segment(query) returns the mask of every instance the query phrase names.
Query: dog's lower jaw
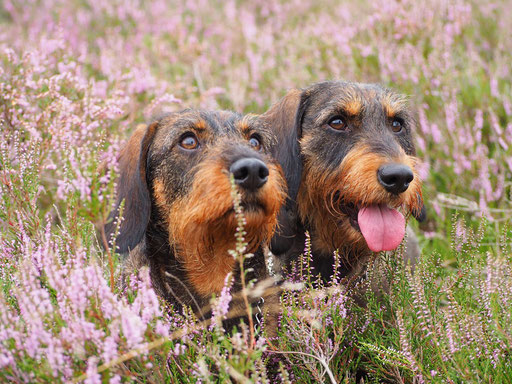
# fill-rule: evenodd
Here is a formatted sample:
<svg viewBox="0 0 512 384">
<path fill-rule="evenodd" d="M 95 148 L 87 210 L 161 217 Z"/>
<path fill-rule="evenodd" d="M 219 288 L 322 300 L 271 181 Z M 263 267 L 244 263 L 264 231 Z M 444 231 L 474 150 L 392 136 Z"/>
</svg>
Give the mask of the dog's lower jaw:
<svg viewBox="0 0 512 384">
<path fill-rule="evenodd" d="M 358 251 L 363 251 L 367 249 L 366 244 L 360 231 L 354 227 L 352 220 L 349 216 L 342 214 L 338 217 L 333 216 L 326 211 L 323 215 L 317 215 L 308 219 L 310 235 L 312 239 L 312 247 L 313 253 L 330 254 L 337 250 L 348 248 L 346 244 L 350 244 L 349 248 Z"/>
<path fill-rule="evenodd" d="M 343 214 L 336 218 L 327 214 L 323 218 L 328 220 L 319 223 L 310 218 L 308 227 L 311 237 L 312 264 L 316 272 L 321 274 L 324 281 L 330 281 L 333 275 L 334 257 L 335 252 L 338 254 L 339 260 L 338 276 L 343 277 L 349 277 L 361 273 L 361 268 L 369 258 L 372 253 L 368 247 L 360 231 L 355 228 L 352 224 L 349 216 Z"/>
</svg>

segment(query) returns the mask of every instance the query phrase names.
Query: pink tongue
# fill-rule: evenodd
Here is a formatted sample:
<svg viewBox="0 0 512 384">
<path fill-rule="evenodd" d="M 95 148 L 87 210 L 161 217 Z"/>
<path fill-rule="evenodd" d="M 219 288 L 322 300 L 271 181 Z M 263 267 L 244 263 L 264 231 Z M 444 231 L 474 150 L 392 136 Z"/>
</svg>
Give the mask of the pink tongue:
<svg viewBox="0 0 512 384">
<path fill-rule="evenodd" d="M 361 231 L 366 241 L 369 248 L 374 252 L 387 251 L 396 249 L 403 239 L 405 232 L 405 220 L 402 214 L 395 209 L 390 208 L 385 205 L 373 205 L 359 209 L 358 216 L 358 223 Z"/>
</svg>

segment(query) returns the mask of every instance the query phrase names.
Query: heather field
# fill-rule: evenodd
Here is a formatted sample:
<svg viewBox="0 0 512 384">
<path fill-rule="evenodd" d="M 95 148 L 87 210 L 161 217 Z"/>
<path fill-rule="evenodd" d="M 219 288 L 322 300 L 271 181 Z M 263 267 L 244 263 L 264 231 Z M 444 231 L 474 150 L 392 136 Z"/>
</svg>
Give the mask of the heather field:
<svg viewBox="0 0 512 384">
<path fill-rule="evenodd" d="M 3 0 L 0 4 L 0 382 L 169 383 L 360 383 L 386 382 L 409 383 L 512 383 L 512 72 L 512 2 L 507 0 L 381 0 L 354 2 L 335 0 L 250 1 L 242 0 L 110 0 Z M 156 114 L 191 107 L 261 113 L 290 89 L 330 78 L 381 83 L 409 96 L 418 116 L 416 139 L 428 219 L 422 224 L 410 221 L 419 238 L 423 253 L 414 271 L 402 259 L 403 250 L 377 256 L 378 263 L 369 267 L 368 280 L 358 288 L 368 304 L 360 307 L 337 279 L 327 286 L 313 278 L 307 268 L 298 268 L 287 277 L 296 289 L 284 293 L 278 338 L 269 341 L 259 327 L 253 341 L 246 325 L 229 335 L 221 328 L 230 292 L 213 301 L 215 317 L 210 325 L 198 324 L 192 312 L 165 311 L 152 289 L 147 269 L 132 277 L 127 287 L 120 288 L 121 256 L 103 249 L 99 230 L 113 204 L 117 154 L 133 130 Z M 377 295 L 364 288 L 374 279 L 386 281 L 390 294 Z M 312 256 L 306 247 L 303 264 Z M 107 172 L 100 170 L 103 163 L 111 164 Z"/>
</svg>

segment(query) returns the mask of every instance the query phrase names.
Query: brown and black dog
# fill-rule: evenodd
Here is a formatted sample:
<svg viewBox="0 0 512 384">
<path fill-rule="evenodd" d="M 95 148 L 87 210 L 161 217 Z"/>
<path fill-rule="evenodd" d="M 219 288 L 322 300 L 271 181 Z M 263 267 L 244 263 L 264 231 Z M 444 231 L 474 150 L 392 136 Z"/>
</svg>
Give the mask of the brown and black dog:
<svg viewBox="0 0 512 384">
<path fill-rule="evenodd" d="M 110 235 L 115 231 L 121 205 L 124 200 L 119 234 L 115 242 L 118 253 L 130 252 L 124 266 L 129 270 L 149 266 L 153 286 L 158 294 L 176 307 L 190 306 L 203 318 L 212 294 L 219 294 L 224 286 L 227 274 L 233 272 L 235 277 L 234 290 L 240 290 L 239 262 L 227 252 L 235 247 L 237 222 L 233 205 L 231 175 L 240 193 L 245 220 L 245 239 L 248 243 L 247 252 L 255 253 L 253 257 L 245 260 L 244 269 L 249 272 L 247 278 L 262 280 L 268 276 L 261 246 L 270 240 L 277 224 L 277 215 L 286 195 L 286 184 L 280 167 L 267 153 L 274 140 L 273 135 L 268 129 L 262 129 L 255 118 L 225 111 L 187 110 L 163 116 L 147 126 L 136 130 L 119 156 L 120 177 L 118 181 L 116 207 L 105 227 L 106 233 Z"/>
<path fill-rule="evenodd" d="M 415 123 L 404 97 L 378 85 L 335 81 L 316 83 L 303 90 L 292 90 L 259 118 L 275 131 L 278 141 L 271 151 L 282 167 L 288 184 L 288 198 L 279 215 L 279 228 L 271 243 L 271 251 L 286 265 L 304 251 L 305 230 L 310 232 L 314 267 L 327 281 L 333 273 L 333 251 L 339 250 L 343 262 L 341 276 L 360 274 L 371 253 L 395 249 L 402 242 L 406 225 L 404 215 L 412 214 L 418 217 L 423 216 L 421 186 L 415 166 L 416 162 L 412 133 Z"/>
</svg>

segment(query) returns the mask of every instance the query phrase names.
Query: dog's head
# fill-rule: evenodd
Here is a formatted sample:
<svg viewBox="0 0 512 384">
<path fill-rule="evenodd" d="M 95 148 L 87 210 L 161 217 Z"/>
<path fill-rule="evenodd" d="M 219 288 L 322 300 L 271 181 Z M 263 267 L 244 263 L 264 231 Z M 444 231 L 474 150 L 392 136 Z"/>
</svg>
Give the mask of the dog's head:
<svg viewBox="0 0 512 384">
<path fill-rule="evenodd" d="M 162 117 L 145 128 L 137 129 L 120 155 L 120 176 L 118 182 L 117 206 L 106 226 L 106 233 L 112 233 L 115 229 L 115 217 L 119 215 L 119 207 L 124 200 L 123 218 L 116 244 L 120 252 L 127 252 L 138 244 L 149 226 L 167 234 L 169 244 L 177 259 L 182 261 L 189 278 L 200 293 L 209 294 L 222 288 L 226 273 L 233 268 L 234 260 L 227 251 L 235 248 L 235 234 L 237 223 L 233 206 L 231 176 L 239 189 L 245 220 L 246 240 L 249 244 L 248 252 L 253 252 L 264 242 L 270 240 L 277 222 L 277 214 L 286 194 L 285 183 L 280 166 L 266 154 L 274 139 L 270 131 L 262 127 L 254 117 L 240 115 L 230 112 L 217 112 L 186 110 Z M 205 272 L 210 276 L 205 283 Z"/>
<path fill-rule="evenodd" d="M 301 91 L 293 90 L 261 117 L 270 126 L 275 126 L 279 144 L 274 150 L 274 155 L 282 165 L 289 184 L 289 202 L 294 202 L 302 221 L 313 230 L 313 247 L 331 255 L 334 250 L 349 246 L 376 251 L 395 249 L 402 240 L 405 229 L 404 215 L 411 213 L 418 217 L 422 214 L 421 185 L 416 170 L 416 161 L 412 133 L 415 123 L 405 98 L 378 85 L 341 82 L 322 82 Z"/>
</svg>

